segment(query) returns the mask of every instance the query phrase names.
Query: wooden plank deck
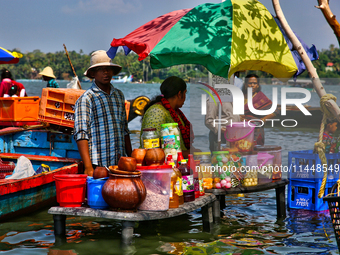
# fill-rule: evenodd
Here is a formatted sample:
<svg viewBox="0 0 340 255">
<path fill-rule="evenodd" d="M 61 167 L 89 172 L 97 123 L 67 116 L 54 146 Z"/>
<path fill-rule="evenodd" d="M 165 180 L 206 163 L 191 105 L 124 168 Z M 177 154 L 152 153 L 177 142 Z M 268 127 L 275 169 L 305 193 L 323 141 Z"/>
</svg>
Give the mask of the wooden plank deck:
<svg viewBox="0 0 340 255">
<path fill-rule="evenodd" d="M 48 214 L 58 215 L 56 214 L 62 215 L 83 216 L 104 218 L 117 220 L 128 221 L 142 221 L 155 220 L 169 218 L 178 216 L 186 213 L 191 212 L 215 201 L 217 196 L 210 194 L 208 194 L 197 199 L 193 202 L 189 202 L 185 203 L 178 208 L 170 209 L 166 211 L 144 211 L 138 210 L 135 212 L 107 210 L 94 209 L 87 207 L 53 207 L 48 210 Z"/>
<path fill-rule="evenodd" d="M 51 207 L 48 211 L 49 214 L 53 214 L 54 226 L 55 244 L 66 243 L 66 216 L 79 216 L 103 218 L 118 220 L 122 221 L 122 245 L 130 245 L 132 241 L 135 223 L 139 221 L 145 221 L 163 219 L 174 217 L 202 208 L 202 213 L 203 227 L 204 231 L 212 231 L 214 220 L 219 222 L 220 212 L 219 201 L 217 201 L 216 196 L 212 194 L 207 194 L 196 199 L 192 202 L 186 202 L 178 208 L 170 209 L 166 211 L 144 211 L 138 210 L 135 212 L 127 212 L 108 210 L 93 209 L 86 206 L 80 207 Z M 218 220 L 214 218 L 218 216 Z"/>
<path fill-rule="evenodd" d="M 263 184 L 262 184 L 255 186 L 246 187 L 240 186 L 234 188 L 226 189 L 225 188 L 219 189 L 213 189 L 207 190 L 204 192 L 214 194 L 220 202 L 220 207 L 223 208 L 225 207 L 225 195 L 250 193 L 265 191 L 267 190 L 274 189 L 276 190 L 276 198 L 277 212 L 277 216 L 278 218 L 282 218 L 286 216 L 286 211 L 285 190 L 285 186 L 289 183 L 289 179 L 280 179 L 282 180 L 278 180 Z"/>
</svg>

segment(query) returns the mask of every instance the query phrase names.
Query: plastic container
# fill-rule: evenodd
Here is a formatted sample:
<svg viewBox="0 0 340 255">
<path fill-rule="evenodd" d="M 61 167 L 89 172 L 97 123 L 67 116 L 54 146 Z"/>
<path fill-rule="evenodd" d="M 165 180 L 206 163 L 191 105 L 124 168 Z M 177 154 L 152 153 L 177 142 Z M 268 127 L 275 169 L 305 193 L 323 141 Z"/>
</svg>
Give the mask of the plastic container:
<svg viewBox="0 0 340 255">
<path fill-rule="evenodd" d="M 226 139 L 230 144 L 231 149 L 237 149 L 239 153 L 240 152 L 244 153 L 248 153 L 252 152 L 254 144 L 254 131 L 255 127 L 250 126 L 245 123 L 241 122 L 235 122 L 228 126 L 226 126 L 226 130 L 224 135 Z"/>
<path fill-rule="evenodd" d="M 96 179 L 93 179 L 93 177 L 89 176 L 87 178 L 87 203 L 91 208 L 98 209 L 105 209 L 109 207 L 109 206 L 104 200 L 102 194 L 102 188 L 108 178 L 108 177 Z"/>
<path fill-rule="evenodd" d="M 211 170 L 211 153 L 209 152 L 194 152 L 194 158 L 195 162 L 199 161 L 198 168 L 199 186 L 200 192 L 200 196 L 203 196 L 205 193 L 205 188 L 210 189 L 212 189 L 213 177 Z M 209 186 L 210 182 L 211 186 L 212 187 L 206 187 Z"/>
<path fill-rule="evenodd" d="M 160 137 L 158 133 L 156 128 L 145 128 L 144 130 L 143 128 L 142 139 L 142 148 L 149 149 L 156 148 L 160 148 Z"/>
<path fill-rule="evenodd" d="M 85 200 L 86 188 L 87 174 L 60 174 L 58 175 L 54 175 L 55 183 L 56 185 L 57 201 L 61 207 L 81 207 Z"/>
<path fill-rule="evenodd" d="M 327 202 L 328 203 L 329 213 L 331 217 L 332 221 L 333 228 L 335 235 L 335 236 L 337 243 L 338 249 L 340 252 L 340 199 L 339 195 L 337 191 L 338 185 L 336 182 L 332 187 L 331 189 L 328 193 L 328 195 L 323 197 L 323 201 Z"/>
<path fill-rule="evenodd" d="M 63 126 L 68 127 L 74 127 L 74 116 L 75 104 L 77 100 L 86 90 L 79 90 L 64 88 L 43 88 L 42 91 L 41 101 L 39 111 L 39 120 L 45 122 L 49 123 Z"/>
<path fill-rule="evenodd" d="M 137 166 L 137 170 L 141 172 L 141 179 L 146 187 L 147 193 L 146 197 L 144 201 L 138 208 L 139 210 L 158 211 L 165 211 L 169 209 L 170 187 L 171 180 L 171 176 L 173 172 L 171 165 L 160 165 L 158 166 Z"/>
<path fill-rule="evenodd" d="M 230 161 L 230 155 L 229 151 L 215 151 L 213 152 L 212 153 L 212 160 L 211 162 L 214 168 L 213 167 L 211 171 L 213 175 L 213 188 L 219 188 L 221 187 L 221 183 L 219 183 L 227 177 L 227 176 L 230 177 L 230 168 L 231 170 Z"/>
<path fill-rule="evenodd" d="M 6 178 L 7 175 L 12 175 L 15 168 L 15 163 L 13 162 L 2 161 L 0 158 L 0 179 L 2 179 Z"/>
<path fill-rule="evenodd" d="M 27 122 L 38 121 L 38 117 L 40 98 L 38 97 L 10 97 L 6 98 L 1 98 L 0 105 L 0 121 L 20 121 Z"/>
<path fill-rule="evenodd" d="M 74 116 L 75 104 L 78 99 L 86 90 L 71 89 L 67 88 L 43 88 L 41 97 L 40 106 L 38 101 L 38 120 L 44 122 L 57 125 L 68 127 L 74 127 Z M 130 104 L 125 100 L 125 108 L 126 110 L 130 108 Z M 128 117 L 128 110 L 126 116 Z"/>
<path fill-rule="evenodd" d="M 270 154 L 263 152 L 259 152 L 257 157 L 258 165 L 258 183 L 261 184 L 265 183 L 272 182 L 273 178 L 273 162 L 274 156 Z"/>
<path fill-rule="evenodd" d="M 172 154 L 173 160 L 177 162 L 177 153 L 182 151 L 181 150 L 180 135 L 180 131 L 178 127 L 178 123 L 166 123 L 161 125 L 161 146 L 164 150 L 166 157 L 170 154 Z"/>
<path fill-rule="evenodd" d="M 326 169 L 322 167 L 322 164 L 318 154 L 313 152 L 312 150 L 304 150 L 300 151 L 292 151 L 288 153 L 289 179 L 312 182 L 321 182 Z M 340 159 L 340 153 L 329 154 L 325 154 L 327 161 L 327 182 L 330 181 L 337 180 L 339 177 L 340 166 L 338 163 Z"/>
<path fill-rule="evenodd" d="M 183 194 L 184 202 L 191 202 L 195 200 L 194 178 L 193 175 L 193 174 L 190 168 L 186 162 L 186 160 L 182 160 L 179 169 L 182 175 L 182 180 Z"/>
<path fill-rule="evenodd" d="M 313 211 L 321 211 L 328 210 L 328 203 L 321 198 L 318 198 L 318 193 L 321 186 L 321 182 L 314 183 L 310 182 L 294 180 L 290 180 L 288 186 L 288 193 L 287 202 L 288 208 L 297 209 L 303 209 Z M 326 183 L 325 192 L 324 196 L 330 194 L 330 190 L 336 181 Z"/>
<path fill-rule="evenodd" d="M 245 159 L 246 165 L 244 169 L 244 177 L 242 181 L 242 186 L 248 187 L 249 186 L 254 186 L 258 185 L 258 165 L 257 154 L 251 154 L 243 156 Z"/>
<path fill-rule="evenodd" d="M 170 193 L 169 202 L 169 208 L 178 208 L 179 206 L 179 191 L 175 188 L 177 188 L 176 185 L 177 179 L 180 175 L 179 171 L 177 168 L 173 168 L 173 171 L 171 175 Z"/>
<path fill-rule="evenodd" d="M 196 169 L 196 164 L 199 165 L 199 160 L 195 162 L 192 154 L 189 154 L 188 157 L 188 166 L 189 166 L 191 171 L 193 174 L 194 181 L 195 199 L 200 197 L 200 189 L 199 172 L 197 168 Z"/>
<path fill-rule="evenodd" d="M 264 152 L 270 154 L 274 156 L 273 163 L 274 168 L 273 171 L 273 175 L 272 179 L 281 179 L 282 177 L 282 156 L 281 154 L 282 150 L 281 146 L 271 145 L 267 145 L 259 146 L 261 145 L 257 145 L 255 146 L 254 147 L 254 152 Z"/>
</svg>

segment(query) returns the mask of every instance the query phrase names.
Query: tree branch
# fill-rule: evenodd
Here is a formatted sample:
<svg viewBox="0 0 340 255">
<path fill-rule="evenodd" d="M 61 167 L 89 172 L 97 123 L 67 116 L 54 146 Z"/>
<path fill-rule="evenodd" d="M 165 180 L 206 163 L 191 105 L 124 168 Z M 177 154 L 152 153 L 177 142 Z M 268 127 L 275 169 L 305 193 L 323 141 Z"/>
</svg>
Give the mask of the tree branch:
<svg viewBox="0 0 340 255">
<path fill-rule="evenodd" d="M 319 6 L 314 6 L 317 8 L 321 10 L 325 18 L 332 29 L 338 41 L 340 47 L 340 25 L 338 21 L 337 22 L 336 17 L 332 12 L 329 6 L 329 0 L 318 0 L 318 2 Z"/>
<path fill-rule="evenodd" d="M 294 33 L 291 29 L 288 23 L 285 18 L 280 5 L 279 0 L 272 0 L 273 6 L 276 14 L 281 24 L 283 29 L 286 33 L 291 42 L 292 42 L 293 46 L 298 52 L 305 65 L 314 87 L 316 91 L 320 98 L 326 94 L 326 92 L 320 81 L 319 77 L 313 65 L 301 43 Z M 340 110 L 337 104 L 333 100 L 329 100 L 326 104 L 327 107 L 338 120 L 340 120 Z"/>
</svg>

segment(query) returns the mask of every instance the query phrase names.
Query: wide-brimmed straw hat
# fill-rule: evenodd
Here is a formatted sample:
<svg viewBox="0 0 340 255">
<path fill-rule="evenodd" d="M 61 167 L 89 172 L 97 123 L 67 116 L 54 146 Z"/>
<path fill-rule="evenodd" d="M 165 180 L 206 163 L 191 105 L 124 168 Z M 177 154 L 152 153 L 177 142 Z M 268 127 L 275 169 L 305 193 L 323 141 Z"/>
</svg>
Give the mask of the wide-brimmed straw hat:
<svg viewBox="0 0 340 255">
<path fill-rule="evenodd" d="M 54 75 L 53 71 L 51 67 L 48 66 L 44 68 L 42 72 L 39 73 L 40 75 L 50 77 L 55 79 L 56 77 Z"/>
<path fill-rule="evenodd" d="M 91 69 L 101 66 L 107 66 L 112 67 L 114 73 L 112 74 L 115 75 L 116 75 L 121 71 L 122 67 L 116 64 L 113 64 L 107 54 L 106 51 L 102 50 L 100 50 L 93 52 L 91 55 L 90 65 L 92 65 L 85 71 L 84 75 L 90 78 L 94 78 L 93 76 L 93 72 L 91 72 Z"/>
</svg>

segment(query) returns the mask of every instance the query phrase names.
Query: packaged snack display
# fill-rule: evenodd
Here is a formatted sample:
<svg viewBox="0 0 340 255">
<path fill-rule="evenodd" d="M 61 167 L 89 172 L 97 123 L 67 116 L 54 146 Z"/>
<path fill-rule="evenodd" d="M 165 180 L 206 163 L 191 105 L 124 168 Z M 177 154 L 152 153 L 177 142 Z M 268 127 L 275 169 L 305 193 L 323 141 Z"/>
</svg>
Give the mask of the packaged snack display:
<svg viewBox="0 0 340 255">
<path fill-rule="evenodd" d="M 244 169 L 244 177 L 242 181 L 242 185 L 246 187 L 251 186 L 256 186 L 258 183 L 258 173 L 257 175 L 258 169 L 257 154 L 252 154 L 243 156 L 245 158 L 246 166 Z"/>
<path fill-rule="evenodd" d="M 273 162 L 274 156 L 270 154 L 263 152 L 259 152 L 258 155 L 258 180 L 259 184 L 261 184 L 265 183 L 272 182 L 273 172 Z"/>
<path fill-rule="evenodd" d="M 203 195 L 204 193 L 204 189 L 212 189 L 213 187 L 213 174 L 211 168 L 211 153 L 209 152 L 194 152 L 194 158 L 195 162 L 199 160 L 199 167 L 198 171 L 200 186 L 200 194 Z"/>
<path fill-rule="evenodd" d="M 273 172 L 272 179 L 281 179 L 282 177 L 282 170 L 281 172 L 282 166 L 282 158 L 281 153 L 282 149 L 281 146 L 271 145 L 264 145 L 262 146 L 254 146 L 254 152 L 259 153 L 259 152 L 263 153 L 267 153 L 274 156 L 273 161 Z"/>
<path fill-rule="evenodd" d="M 213 171 L 214 175 L 214 179 L 213 184 L 214 188 L 219 188 L 224 187 L 229 188 L 236 185 L 243 177 L 241 171 L 241 166 L 246 164 L 242 158 L 241 154 L 237 153 L 232 153 L 228 151 L 216 151 L 212 153 L 212 166 L 214 167 Z M 233 181 L 234 178 L 237 182 Z"/>
<path fill-rule="evenodd" d="M 160 148 L 160 137 L 157 131 L 156 132 L 156 128 L 145 128 L 144 130 L 143 128 L 142 139 L 142 148 L 146 149 L 159 148 Z"/>
<path fill-rule="evenodd" d="M 166 156 L 170 154 L 172 154 L 173 159 L 176 161 L 177 159 L 177 152 L 181 152 L 180 135 L 180 131 L 178 127 L 178 123 L 167 123 L 161 125 L 161 144 L 163 149 Z"/>
</svg>

